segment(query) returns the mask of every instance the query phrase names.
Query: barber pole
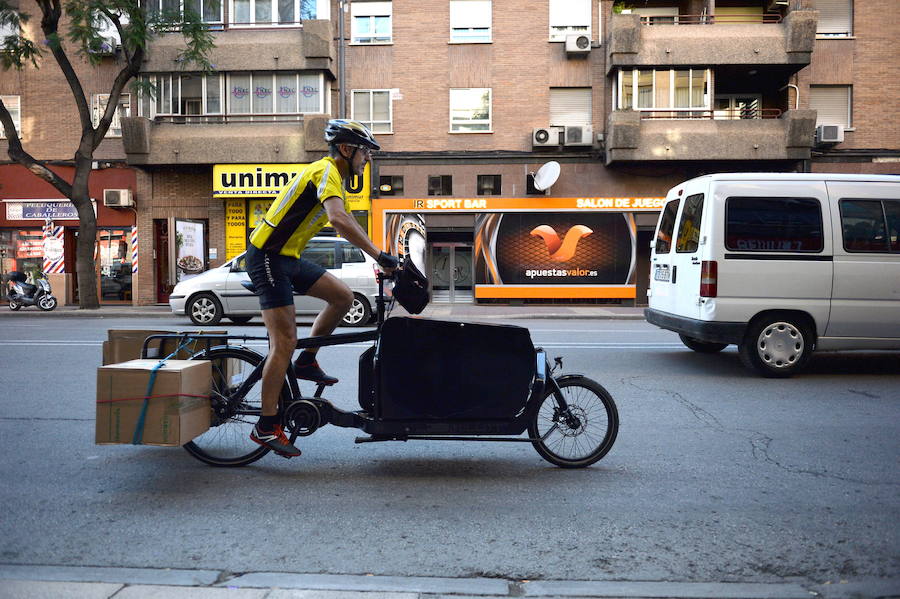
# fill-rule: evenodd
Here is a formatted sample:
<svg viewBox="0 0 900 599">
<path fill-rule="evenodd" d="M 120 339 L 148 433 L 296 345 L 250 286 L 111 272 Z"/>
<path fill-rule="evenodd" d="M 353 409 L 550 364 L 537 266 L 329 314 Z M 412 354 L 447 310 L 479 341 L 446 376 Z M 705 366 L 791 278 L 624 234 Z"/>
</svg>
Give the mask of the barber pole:
<svg viewBox="0 0 900 599">
<path fill-rule="evenodd" d="M 138 236 L 137 227 L 136 225 L 132 227 L 131 240 L 131 249 L 132 267 L 132 271 L 133 275 L 138 274 Z"/>
<path fill-rule="evenodd" d="M 65 273 L 64 242 L 63 244 L 64 230 L 63 226 L 54 226 L 51 220 L 46 220 L 42 230 L 42 242 L 44 254 L 42 268 L 43 272 L 50 274 Z"/>
</svg>

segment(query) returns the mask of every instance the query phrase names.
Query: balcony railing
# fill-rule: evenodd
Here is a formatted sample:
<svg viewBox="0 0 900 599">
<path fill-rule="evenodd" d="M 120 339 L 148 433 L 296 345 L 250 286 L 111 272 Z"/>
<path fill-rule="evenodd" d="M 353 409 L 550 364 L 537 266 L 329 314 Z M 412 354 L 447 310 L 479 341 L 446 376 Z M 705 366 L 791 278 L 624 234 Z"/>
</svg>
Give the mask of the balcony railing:
<svg viewBox="0 0 900 599">
<path fill-rule="evenodd" d="M 677 15 L 641 16 L 641 25 L 696 25 L 719 24 L 776 24 L 782 22 L 783 18 L 780 14 L 751 14 L 704 15 Z"/>
<path fill-rule="evenodd" d="M 232 122 L 297 122 L 302 120 L 305 113 L 242 113 L 238 114 L 215 114 L 193 115 L 162 115 L 158 114 L 152 119 L 156 122 L 164 122 L 178 124 L 220 124 Z"/>
<path fill-rule="evenodd" d="M 736 108 L 732 109 L 718 109 L 712 110 L 680 109 L 640 111 L 641 120 L 653 119 L 660 120 L 681 120 L 692 119 L 715 120 L 770 119 L 780 118 L 783 113 L 782 109 L 772 108 L 761 109 L 757 108 Z"/>
</svg>

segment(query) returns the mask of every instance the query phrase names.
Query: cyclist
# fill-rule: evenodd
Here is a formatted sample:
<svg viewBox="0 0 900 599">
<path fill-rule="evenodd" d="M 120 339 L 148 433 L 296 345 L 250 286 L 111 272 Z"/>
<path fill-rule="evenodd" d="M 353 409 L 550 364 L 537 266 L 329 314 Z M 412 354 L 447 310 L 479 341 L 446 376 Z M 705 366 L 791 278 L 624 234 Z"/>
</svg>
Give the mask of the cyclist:
<svg viewBox="0 0 900 599">
<path fill-rule="evenodd" d="M 389 275 L 398 265 L 398 259 L 378 249 L 348 211 L 344 182 L 353 175 L 362 176 L 372 151 L 381 149 L 370 131 L 361 123 L 351 120 L 335 119 L 327 122 L 324 139 L 329 143 L 329 155 L 307 166 L 277 196 L 260 224 L 251 235 L 246 256 L 246 269 L 259 294 L 263 320 L 268 333 L 270 349 L 262 375 L 262 414 L 250 435 L 252 440 L 287 457 L 298 456 L 302 452 L 290 443 L 283 431 L 278 410 L 278 399 L 288 365 L 296 345 L 297 337 L 293 292 L 313 296 L 328 303 L 317 316 L 312 327 L 311 336 L 330 335 L 352 304 L 353 294 L 347 285 L 318 265 L 299 257 L 305 246 L 329 221 L 336 231 L 374 259 Z M 339 380 L 325 373 L 316 360 L 317 347 L 303 350 L 295 362 L 297 377 L 327 385 L 335 384 Z"/>
</svg>

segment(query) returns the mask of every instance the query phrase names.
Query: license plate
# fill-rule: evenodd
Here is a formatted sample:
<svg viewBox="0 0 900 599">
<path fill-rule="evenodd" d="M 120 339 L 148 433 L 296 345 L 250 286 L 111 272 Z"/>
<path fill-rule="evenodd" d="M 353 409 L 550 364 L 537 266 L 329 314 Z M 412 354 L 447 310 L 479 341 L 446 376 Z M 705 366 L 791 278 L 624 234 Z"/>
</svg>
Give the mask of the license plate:
<svg viewBox="0 0 900 599">
<path fill-rule="evenodd" d="M 670 280 L 670 269 L 668 265 L 657 265 L 654 272 L 654 279 L 657 281 L 661 281 L 666 282 Z"/>
</svg>

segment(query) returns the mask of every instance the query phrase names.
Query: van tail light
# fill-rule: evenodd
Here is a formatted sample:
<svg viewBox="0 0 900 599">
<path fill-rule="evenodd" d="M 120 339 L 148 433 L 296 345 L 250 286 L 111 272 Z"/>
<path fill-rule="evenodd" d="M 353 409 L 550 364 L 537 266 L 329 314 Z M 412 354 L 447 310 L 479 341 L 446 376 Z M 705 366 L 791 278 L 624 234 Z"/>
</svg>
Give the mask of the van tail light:
<svg viewBox="0 0 900 599">
<path fill-rule="evenodd" d="M 712 298 L 717 297 L 717 261 L 702 261 L 701 266 L 700 297 L 708 297 Z"/>
</svg>

